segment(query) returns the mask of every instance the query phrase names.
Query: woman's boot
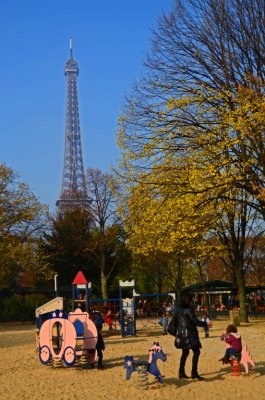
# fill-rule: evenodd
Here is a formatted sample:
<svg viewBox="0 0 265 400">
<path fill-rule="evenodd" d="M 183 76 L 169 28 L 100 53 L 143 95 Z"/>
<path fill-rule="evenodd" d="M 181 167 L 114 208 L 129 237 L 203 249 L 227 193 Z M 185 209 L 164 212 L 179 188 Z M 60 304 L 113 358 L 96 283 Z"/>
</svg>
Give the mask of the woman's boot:
<svg viewBox="0 0 265 400">
<path fill-rule="evenodd" d="M 193 373 L 192 375 L 192 379 L 196 379 L 201 381 L 205 379 L 206 378 L 204 378 L 198 374 L 198 371 L 197 373 Z"/>
<path fill-rule="evenodd" d="M 190 377 L 186 375 L 185 371 L 179 371 L 179 379 L 189 379 Z"/>
</svg>

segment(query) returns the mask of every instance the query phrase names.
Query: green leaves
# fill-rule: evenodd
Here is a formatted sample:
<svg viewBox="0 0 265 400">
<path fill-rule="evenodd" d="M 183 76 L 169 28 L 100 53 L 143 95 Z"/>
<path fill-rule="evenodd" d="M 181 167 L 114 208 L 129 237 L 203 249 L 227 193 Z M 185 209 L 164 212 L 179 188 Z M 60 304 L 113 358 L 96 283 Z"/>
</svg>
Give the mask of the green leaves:
<svg viewBox="0 0 265 400">
<path fill-rule="evenodd" d="M 38 248 L 37 243 L 39 239 L 46 227 L 45 223 L 47 220 L 47 207 L 43 206 L 34 195 L 26 184 L 20 181 L 19 176 L 10 168 L 3 164 L 0 164 L 0 257 L 1 261 L 0 268 L 0 288 L 9 287 L 19 284 L 24 275 L 31 274 L 32 278 L 31 284 L 35 284 L 40 266 L 37 261 L 38 255 Z"/>
</svg>

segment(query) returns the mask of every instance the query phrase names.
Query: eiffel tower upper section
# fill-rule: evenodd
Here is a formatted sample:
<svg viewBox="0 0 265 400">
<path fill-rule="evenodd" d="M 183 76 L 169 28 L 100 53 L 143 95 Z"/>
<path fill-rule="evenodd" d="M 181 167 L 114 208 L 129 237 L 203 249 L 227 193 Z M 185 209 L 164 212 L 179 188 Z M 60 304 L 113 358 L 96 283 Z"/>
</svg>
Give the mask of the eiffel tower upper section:
<svg viewBox="0 0 265 400">
<path fill-rule="evenodd" d="M 78 63 L 73 59 L 72 38 L 70 38 L 70 56 L 67 62 L 66 62 L 64 71 L 66 78 L 66 114 L 65 137 L 64 165 L 63 172 L 62 185 L 60 197 L 56 204 L 58 207 L 58 214 L 60 215 L 64 214 L 67 210 L 72 210 L 77 208 L 86 209 L 88 205 L 87 187 L 84 169 L 80 128 L 77 79 L 79 72 Z"/>
</svg>

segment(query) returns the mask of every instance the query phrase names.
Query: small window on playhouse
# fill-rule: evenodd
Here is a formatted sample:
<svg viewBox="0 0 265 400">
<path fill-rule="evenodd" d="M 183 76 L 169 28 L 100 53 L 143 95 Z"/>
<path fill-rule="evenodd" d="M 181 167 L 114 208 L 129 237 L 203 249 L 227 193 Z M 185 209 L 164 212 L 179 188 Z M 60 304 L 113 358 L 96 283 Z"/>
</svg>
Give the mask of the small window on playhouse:
<svg viewBox="0 0 265 400">
<path fill-rule="evenodd" d="M 59 322 L 55 322 L 52 327 L 52 344 L 55 354 L 59 354 L 61 350 L 62 346 L 63 339 L 62 336 L 62 324 Z"/>
<path fill-rule="evenodd" d="M 83 323 L 79 320 L 76 320 L 74 323 L 74 325 L 76 332 L 77 337 L 83 337 L 84 335 L 84 327 Z"/>
</svg>

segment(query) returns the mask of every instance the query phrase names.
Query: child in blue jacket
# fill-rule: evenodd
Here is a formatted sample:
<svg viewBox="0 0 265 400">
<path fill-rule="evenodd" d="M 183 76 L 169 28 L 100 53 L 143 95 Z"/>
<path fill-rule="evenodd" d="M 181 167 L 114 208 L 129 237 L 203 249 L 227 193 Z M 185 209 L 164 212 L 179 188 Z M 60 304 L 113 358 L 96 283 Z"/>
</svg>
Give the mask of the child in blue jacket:
<svg viewBox="0 0 265 400">
<path fill-rule="evenodd" d="M 168 313 L 163 313 L 161 317 L 160 316 L 159 325 L 161 325 L 163 328 L 163 335 L 167 335 L 167 329 L 169 322 Z"/>
</svg>

